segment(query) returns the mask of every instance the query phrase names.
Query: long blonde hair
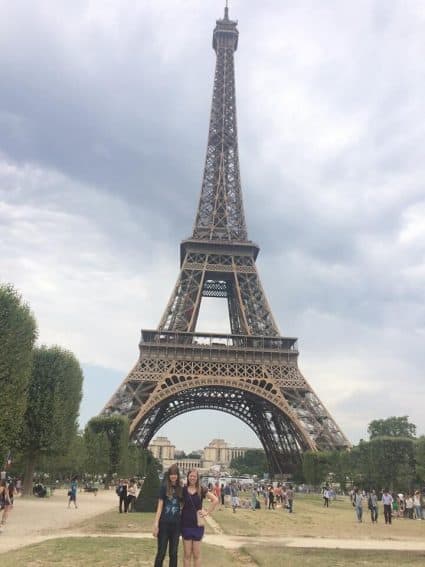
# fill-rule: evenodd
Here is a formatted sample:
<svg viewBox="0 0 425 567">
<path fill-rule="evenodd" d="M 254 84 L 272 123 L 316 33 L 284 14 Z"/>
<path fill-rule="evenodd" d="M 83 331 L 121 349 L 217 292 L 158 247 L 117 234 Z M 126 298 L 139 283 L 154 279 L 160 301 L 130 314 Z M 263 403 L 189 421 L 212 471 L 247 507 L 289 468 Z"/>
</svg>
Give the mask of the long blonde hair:
<svg viewBox="0 0 425 567">
<path fill-rule="evenodd" d="M 191 486 L 190 485 L 189 480 L 189 475 L 194 472 L 195 472 L 197 476 L 197 480 L 195 485 L 196 491 L 199 497 L 201 498 L 202 496 L 202 488 L 200 482 L 200 478 L 198 469 L 194 468 L 193 468 L 189 470 L 187 474 L 187 487 Z"/>
</svg>

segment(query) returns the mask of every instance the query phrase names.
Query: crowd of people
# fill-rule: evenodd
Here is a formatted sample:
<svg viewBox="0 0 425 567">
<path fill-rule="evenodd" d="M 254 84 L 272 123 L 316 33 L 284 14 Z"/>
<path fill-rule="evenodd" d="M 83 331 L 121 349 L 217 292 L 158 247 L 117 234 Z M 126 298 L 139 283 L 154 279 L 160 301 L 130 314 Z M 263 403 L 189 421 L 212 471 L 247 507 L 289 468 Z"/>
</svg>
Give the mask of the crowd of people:
<svg viewBox="0 0 425 567">
<path fill-rule="evenodd" d="M 384 515 L 385 524 L 392 525 L 392 518 L 401 518 L 421 520 L 425 520 L 425 491 L 416 490 L 410 493 L 392 493 L 386 488 L 382 490 L 379 494 L 374 490 L 367 492 L 355 487 L 350 493 L 350 500 L 355 510 L 357 521 L 361 523 L 363 520 L 363 508 L 366 503 L 370 514 L 372 523 L 377 523 L 379 515 L 379 503 L 382 503 Z"/>
<path fill-rule="evenodd" d="M 285 484 L 281 483 L 273 484 L 266 484 L 262 483 L 256 484 L 242 484 L 235 481 L 231 481 L 225 484 L 217 482 L 213 484 L 209 484 L 208 488 L 215 495 L 222 506 L 231 506 L 234 514 L 238 508 L 256 510 L 262 507 L 261 501 L 266 509 L 273 510 L 277 508 L 281 508 L 291 513 L 293 512 L 293 503 L 295 493 L 291 484 Z"/>
<path fill-rule="evenodd" d="M 131 478 L 130 480 L 126 479 L 119 479 L 118 483 L 116 486 L 116 493 L 119 498 L 119 504 L 118 508 L 120 513 L 126 513 L 135 511 L 135 504 L 141 484 L 142 483 L 137 482 L 135 478 Z"/>
</svg>

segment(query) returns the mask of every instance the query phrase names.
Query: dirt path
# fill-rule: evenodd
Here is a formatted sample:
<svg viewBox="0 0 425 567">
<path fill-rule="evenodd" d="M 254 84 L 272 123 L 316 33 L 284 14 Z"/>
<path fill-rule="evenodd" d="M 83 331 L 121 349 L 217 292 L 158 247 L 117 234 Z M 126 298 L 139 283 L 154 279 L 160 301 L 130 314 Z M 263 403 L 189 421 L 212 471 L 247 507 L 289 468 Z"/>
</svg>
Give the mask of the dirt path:
<svg viewBox="0 0 425 567">
<path fill-rule="evenodd" d="M 15 507 L 11 513 L 5 530 L 0 536 L 0 554 L 4 552 L 38 542 L 61 537 L 107 537 L 152 538 L 150 533 L 87 534 L 72 528 L 83 520 L 97 515 L 111 509 L 117 505 L 117 497 L 113 491 L 100 491 L 96 497 L 92 494 L 80 493 L 78 497 L 78 509 L 68 509 L 66 491 L 57 490 L 51 498 L 45 499 L 32 498 L 28 499 L 17 499 Z M 238 552 L 241 547 L 249 545 L 280 545 L 289 547 L 362 549 L 411 550 L 425 551 L 425 540 L 405 539 L 387 539 L 383 540 L 367 539 L 344 539 L 313 537 L 272 537 L 261 536 L 255 537 L 233 536 L 225 535 L 214 520 L 208 521 L 215 533 L 205 535 L 204 542 Z"/>
<path fill-rule="evenodd" d="M 61 530 L 71 527 L 90 517 L 95 516 L 112 508 L 117 504 L 117 497 L 114 491 L 100 491 L 96 497 L 93 493 L 79 492 L 77 502 L 78 508 L 67 508 L 67 495 L 65 490 L 56 490 L 51 498 L 16 498 L 14 507 L 9 516 L 4 532 L 0 536 L 0 553 L 47 539 L 61 536 Z"/>
</svg>

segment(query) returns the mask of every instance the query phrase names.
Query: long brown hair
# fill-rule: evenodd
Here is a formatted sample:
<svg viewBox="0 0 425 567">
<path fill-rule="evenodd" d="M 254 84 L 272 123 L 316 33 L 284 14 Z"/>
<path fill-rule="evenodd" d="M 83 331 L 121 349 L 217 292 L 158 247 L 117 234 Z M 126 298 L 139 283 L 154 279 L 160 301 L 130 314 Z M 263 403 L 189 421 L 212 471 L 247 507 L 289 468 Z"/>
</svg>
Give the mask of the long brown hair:
<svg viewBox="0 0 425 567">
<path fill-rule="evenodd" d="M 194 472 L 197 474 L 197 479 L 195 487 L 197 493 L 200 498 L 202 497 L 202 488 L 200 482 L 200 478 L 198 469 L 194 468 L 193 468 L 189 470 L 187 474 L 187 487 L 191 486 L 190 485 L 189 480 L 189 475 Z"/>
<path fill-rule="evenodd" d="M 180 500 L 182 496 L 182 489 L 179 469 L 177 465 L 173 463 L 169 468 L 166 474 L 166 491 L 167 497 L 171 498 L 174 494 Z M 176 485 L 172 485 L 170 478 L 171 475 L 177 475 Z"/>
</svg>

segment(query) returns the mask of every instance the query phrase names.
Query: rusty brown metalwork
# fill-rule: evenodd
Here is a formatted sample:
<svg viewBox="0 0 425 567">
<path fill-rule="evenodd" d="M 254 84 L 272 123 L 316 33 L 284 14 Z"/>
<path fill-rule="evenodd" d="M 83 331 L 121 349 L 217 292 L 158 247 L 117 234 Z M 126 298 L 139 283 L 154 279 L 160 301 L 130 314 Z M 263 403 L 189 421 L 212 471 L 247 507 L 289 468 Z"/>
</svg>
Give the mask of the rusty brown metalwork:
<svg viewBox="0 0 425 567">
<path fill-rule="evenodd" d="M 217 56 L 207 150 L 201 194 L 192 237 L 181 243 L 181 269 L 176 283 L 157 330 L 142 330 L 139 360 L 103 410 L 104 414 L 117 413 L 129 416 L 131 437 L 145 447 L 163 425 L 178 415 L 198 409 L 216 409 L 233 415 L 245 422 L 256 434 L 264 447 L 272 473 L 292 472 L 306 450 L 346 449 L 350 444 L 298 368 L 297 339 L 281 336 L 264 292 L 255 263 L 260 248 L 248 239 L 242 200 L 237 139 L 234 63 L 234 54 L 238 41 L 237 22 L 229 20 L 227 7 L 223 18 L 217 21 L 213 36 L 213 46 Z M 231 334 L 197 334 L 196 326 L 203 297 L 227 298 Z"/>
</svg>

